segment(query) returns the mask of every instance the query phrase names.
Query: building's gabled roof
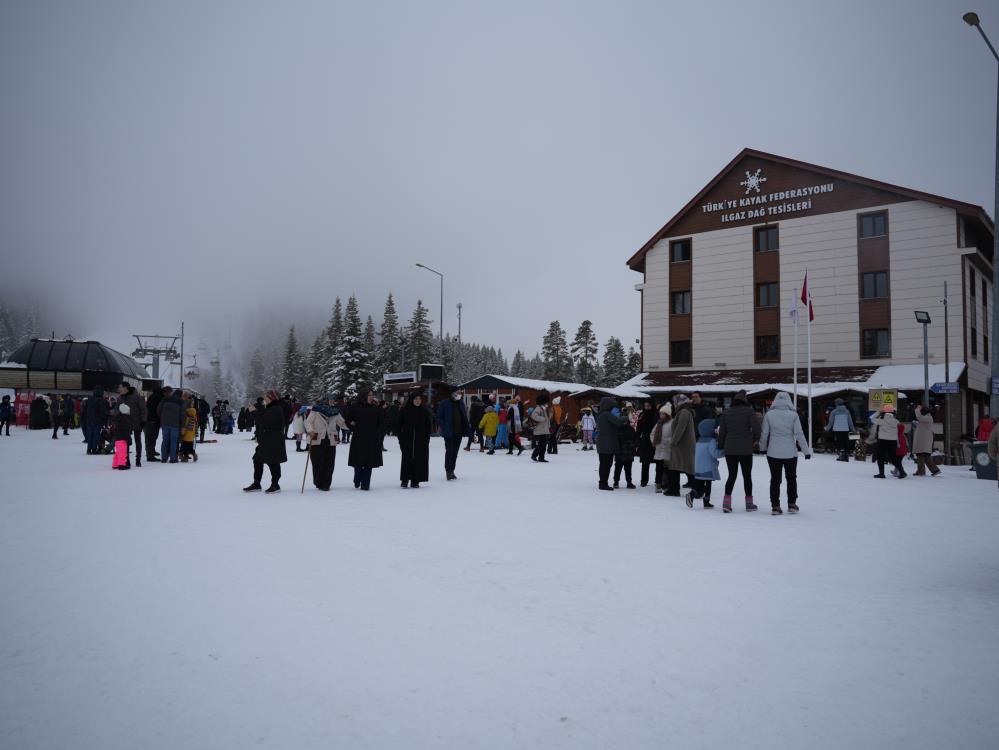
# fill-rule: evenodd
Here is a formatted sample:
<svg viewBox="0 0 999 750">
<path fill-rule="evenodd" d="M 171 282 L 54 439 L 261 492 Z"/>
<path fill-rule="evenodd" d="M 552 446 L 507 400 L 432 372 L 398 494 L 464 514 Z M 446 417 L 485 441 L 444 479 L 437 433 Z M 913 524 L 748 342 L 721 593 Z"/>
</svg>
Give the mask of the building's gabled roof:
<svg viewBox="0 0 999 750">
<path fill-rule="evenodd" d="M 991 234 L 994 230 L 993 222 L 981 206 L 976 205 L 887 183 L 857 175 L 748 148 L 744 149 L 733 159 L 700 191 L 638 250 L 626 263 L 634 270 L 643 272 L 645 255 L 662 239 L 669 236 L 671 229 L 701 203 L 705 196 L 743 160 L 749 157 L 760 159 L 791 168 L 805 170 L 839 180 L 894 194 L 909 200 L 919 200 L 955 209 L 960 214 L 974 218 L 981 222 Z"/>
<path fill-rule="evenodd" d="M 592 388 L 588 384 L 541 380 L 493 374 L 486 374 L 461 384 L 457 388 L 488 388 L 505 387 L 522 388 L 539 391 L 574 393 Z"/>
</svg>

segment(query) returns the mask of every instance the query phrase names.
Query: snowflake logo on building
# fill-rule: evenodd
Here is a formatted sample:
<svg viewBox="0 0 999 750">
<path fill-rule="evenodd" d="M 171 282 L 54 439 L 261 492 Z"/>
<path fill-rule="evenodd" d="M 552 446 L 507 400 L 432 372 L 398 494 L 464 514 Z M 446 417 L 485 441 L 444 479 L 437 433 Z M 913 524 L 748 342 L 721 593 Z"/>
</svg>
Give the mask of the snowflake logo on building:
<svg viewBox="0 0 999 750">
<path fill-rule="evenodd" d="M 757 169 L 755 173 L 745 172 L 746 179 L 738 184 L 746 188 L 745 194 L 748 194 L 754 190 L 759 194 L 762 183 L 766 182 L 767 178 L 761 175 L 763 169 Z"/>
</svg>

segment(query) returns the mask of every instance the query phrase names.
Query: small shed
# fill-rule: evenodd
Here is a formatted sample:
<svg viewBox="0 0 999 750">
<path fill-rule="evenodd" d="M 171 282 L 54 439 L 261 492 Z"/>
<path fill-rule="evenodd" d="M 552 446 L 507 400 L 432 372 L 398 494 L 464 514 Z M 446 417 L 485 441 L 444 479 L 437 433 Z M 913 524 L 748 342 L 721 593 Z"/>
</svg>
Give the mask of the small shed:
<svg viewBox="0 0 999 750">
<path fill-rule="evenodd" d="M 538 394 L 546 392 L 553 398 L 560 397 L 560 406 L 570 426 L 577 424 L 579 419 L 579 407 L 577 402 L 568 396 L 573 393 L 591 388 L 586 384 L 533 379 L 491 374 L 486 374 L 457 386 L 465 391 L 466 400 L 473 395 L 485 398 L 494 393 L 502 400 L 516 396 L 520 397 L 525 406 L 535 405 Z"/>
</svg>

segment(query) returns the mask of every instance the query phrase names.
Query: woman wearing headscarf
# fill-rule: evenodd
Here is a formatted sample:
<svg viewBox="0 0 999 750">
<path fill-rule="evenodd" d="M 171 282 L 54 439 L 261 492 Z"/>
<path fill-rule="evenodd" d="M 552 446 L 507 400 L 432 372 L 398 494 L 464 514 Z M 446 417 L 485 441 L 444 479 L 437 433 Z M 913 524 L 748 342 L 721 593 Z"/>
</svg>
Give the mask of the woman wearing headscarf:
<svg viewBox="0 0 999 750">
<path fill-rule="evenodd" d="M 346 428 L 346 424 L 337 407 L 332 406 L 332 399 L 328 394 L 324 394 L 311 409 L 304 421 L 304 430 L 308 440 L 310 459 L 312 466 L 314 487 L 322 491 L 330 491 L 336 456 L 336 447 L 339 442 L 339 431 Z"/>
<path fill-rule="evenodd" d="M 345 420 L 351 432 L 350 448 L 348 462 L 354 469 L 354 487 L 366 491 L 370 489 L 372 470 L 382 466 L 382 411 L 379 407 L 372 391 L 365 389 L 358 396 L 348 410 Z"/>
<path fill-rule="evenodd" d="M 421 392 L 413 392 L 409 397 L 405 406 L 400 412 L 396 431 L 400 447 L 401 459 L 400 472 L 401 488 L 419 488 L 421 482 L 429 481 L 429 442 L 433 429 L 431 414 L 423 404 L 423 398 Z"/>
<path fill-rule="evenodd" d="M 277 391 L 272 389 L 267 391 L 263 398 L 264 410 L 256 416 L 256 434 L 257 446 L 253 456 L 254 475 L 252 484 L 242 489 L 247 492 L 262 490 L 261 483 L 264 465 L 270 469 L 271 483 L 266 493 L 275 493 L 280 491 L 281 464 L 287 461 L 284 436 L 286 423 L 285 416 L 285 406 Z"/>
</svg>

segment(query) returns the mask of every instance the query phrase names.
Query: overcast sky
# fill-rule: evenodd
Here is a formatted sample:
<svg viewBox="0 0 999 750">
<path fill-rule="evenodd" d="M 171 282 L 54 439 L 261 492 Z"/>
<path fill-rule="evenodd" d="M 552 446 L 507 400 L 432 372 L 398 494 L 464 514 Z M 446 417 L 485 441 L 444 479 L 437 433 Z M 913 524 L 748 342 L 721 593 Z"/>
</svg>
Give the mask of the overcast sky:
<svg viewBox="0 0 999 750">
<path fill-rule="evenodd" d="M 982 205 L 992 214 L 997 66 L 978 34 L 960 20 L 964 10 L 978 10 L 986 31 L 999 44 L 999 2 L 930 0 L 838 2 L 510 2 L 188 2 L 4 0 L 0 7 L 0 236 L 4 295 L 36 297 L 52 309 L 56 333 L 92 337 L 129 352 L 132 333 L 173 331 L 184 318 L 193 341 L 215 337 L 282 316 L 307 327 L 326 319 L 333 296 L 357 293 L 363 310 L 379 319 L 386 292 L 393 291 L 404 319 L 420 296 L 438 318 L 438 277 L 413 266 L 419 261 L 445 272 L 444 331 L 457 331 L 456 302 L 464 303 L 463 338 L 534 353 L 549 321 L 558 317 L 571 336 L 581 319 L 590 318 L 602 346 L 610 334 L 632 343 L 639 334 L 639 276 L 624 262 L 745 145 Z"/>
</svg>

